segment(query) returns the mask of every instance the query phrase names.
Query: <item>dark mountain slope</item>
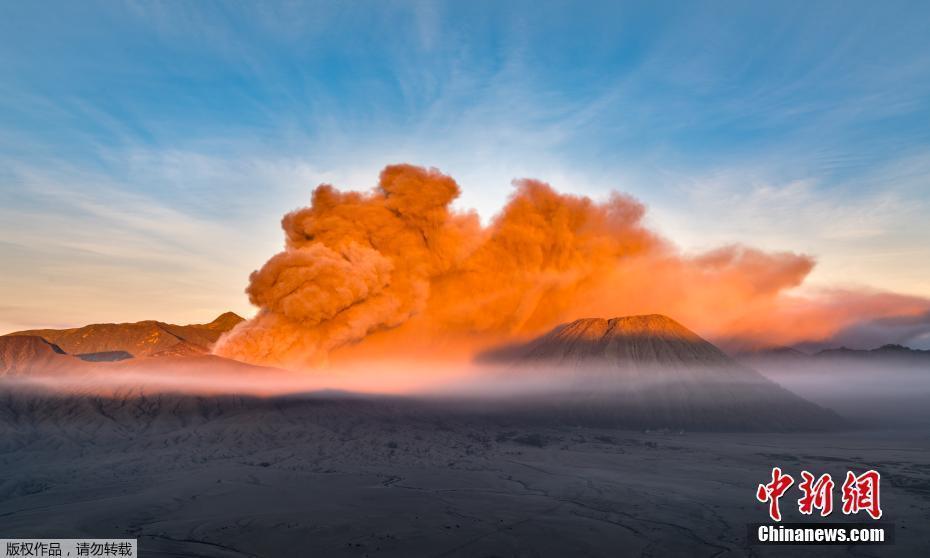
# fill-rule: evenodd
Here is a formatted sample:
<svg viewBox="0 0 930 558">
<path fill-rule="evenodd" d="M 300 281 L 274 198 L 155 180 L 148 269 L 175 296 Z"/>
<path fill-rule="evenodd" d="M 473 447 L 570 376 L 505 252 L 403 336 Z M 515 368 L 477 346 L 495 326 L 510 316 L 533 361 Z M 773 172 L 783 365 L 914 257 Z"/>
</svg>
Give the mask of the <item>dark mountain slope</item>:
<svg viewBox="0 0 930 558">
<path fill-rule="evenodd" d="M 551 396 L 570 395 L 569 407 L 582 414 L 600 414 L 610 422 L 639 426 L 696 429 L 803 430 L 836 428 L 844 422 L 833 413 L 806 401 L 767 379 L 754 370 L 735 361 L 715 346 L 670 318 L 658 314 L 609 319 L 584 319 L 561 325 L 550 332 L 525 344 L 490 351 L 480 356 L 479 362 L 504 365 L 508 376 L 534 382 L 549 382 Z"/>
</svg>

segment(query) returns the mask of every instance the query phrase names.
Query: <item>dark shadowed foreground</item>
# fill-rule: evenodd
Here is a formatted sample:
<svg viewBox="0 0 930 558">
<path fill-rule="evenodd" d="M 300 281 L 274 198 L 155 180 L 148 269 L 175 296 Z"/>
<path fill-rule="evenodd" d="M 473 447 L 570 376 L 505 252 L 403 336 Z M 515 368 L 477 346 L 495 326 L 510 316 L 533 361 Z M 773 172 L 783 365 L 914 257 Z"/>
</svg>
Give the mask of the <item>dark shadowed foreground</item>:
<svg viewBox="0 0 930 558">
<path fill-rule="evenodd" d="M 917 556 L 930 554 L 930 455 L 927 431 L 812 433 L 713 433 L 624 431 L 538 415 L 493 413 L 399 399 L 351 397 L 333 393 L 268 399 L 163 395 L 121 398 L 69 397 L 5 392 L 0 400 L 0 527 L 8 537 L 139 537 L 142 558 L 177 556 L 231 557 L 348 556 L 741 556 L 802 555 Z M 877 468 L 882 474 L 883 519 L 897 525 L 895 547 L 747 547 L 746 523 L 766 520 L 765 507 L 754 500 L 755 485 L 767 481 L 774 464 L 798 476 L 801 469 L 842 477 L 847 469 Z M 788 520 L 799 520 L 792 498 L 781 500 Z"/>
</svg>

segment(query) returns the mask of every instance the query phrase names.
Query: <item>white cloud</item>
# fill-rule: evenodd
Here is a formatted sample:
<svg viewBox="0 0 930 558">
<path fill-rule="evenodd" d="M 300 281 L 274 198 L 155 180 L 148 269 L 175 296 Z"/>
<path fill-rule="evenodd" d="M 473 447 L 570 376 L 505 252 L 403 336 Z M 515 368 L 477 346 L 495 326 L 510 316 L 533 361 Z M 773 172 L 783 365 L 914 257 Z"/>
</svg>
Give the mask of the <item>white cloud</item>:
<svg viewBox="0 0 930 558">
<path fill-rule="evenodd" d="M 930 223 L 926 219 L 930 202 L 925 196 L 915 196 L 915 182 L 926 184 L 930 173 L 922 162 L 910 160 L 891 163 L 849 182 L 829 185 L 813 179 L 780 182 L 769 173 L 740 169 L 731 169 L 697 177 L 679 176 L 678 196 L 665 196 L 662 204 L 653 207 L 654 219 L 665 233 L 688 249 L 701 250 L 715 245 L 739 242 L 774 250 L 790 250 L 812 254 L 819 261 L 809 283 L 813 286 L 867 286 L 930 297 L 930 246 L 920 238 L 930 238 Z M 908 173 L 896 172 L 901 167 L 909 169 Z"/>
</svg>

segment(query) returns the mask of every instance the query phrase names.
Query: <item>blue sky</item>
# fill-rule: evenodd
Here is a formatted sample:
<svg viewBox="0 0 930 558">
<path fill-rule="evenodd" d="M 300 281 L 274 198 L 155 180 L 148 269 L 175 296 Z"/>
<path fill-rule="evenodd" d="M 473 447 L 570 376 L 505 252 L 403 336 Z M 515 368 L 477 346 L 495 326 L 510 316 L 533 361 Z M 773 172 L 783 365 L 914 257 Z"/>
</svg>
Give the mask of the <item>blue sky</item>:
<svg viewBox="0 0 930 558">
<path fill-rule="evenodd" d="M 0 5 L 0 297 L 0 329 L 150 318 L 181 322 L 205 320 L 227 308 L 249 313 L 243 290 L 249 273 L 282 245 L 278 220 L 284 212 L 308 202 L 310 188 L 323 180 L 347 188 L 369 188 L 385 163 L 409 162 L 437 167 L 457 178 L 465 191 L 457 206 L 476 209 L 487 219 L 507 198 L 512 178 L 530 176 L 549 181 L 559 189 L 603 198 L 611 190 L 630 192 L 648 205 L 650 223 L 688 252 L 739 241 L 768 249 L 808 252 L 819 259 L 809 288 L 858 285 L 930 297 L 930 5 L 925 2 L 652 2 L 636 3 L 466 2 L 248 3 L 214 2 L 7 2 Z"/>
</svg>

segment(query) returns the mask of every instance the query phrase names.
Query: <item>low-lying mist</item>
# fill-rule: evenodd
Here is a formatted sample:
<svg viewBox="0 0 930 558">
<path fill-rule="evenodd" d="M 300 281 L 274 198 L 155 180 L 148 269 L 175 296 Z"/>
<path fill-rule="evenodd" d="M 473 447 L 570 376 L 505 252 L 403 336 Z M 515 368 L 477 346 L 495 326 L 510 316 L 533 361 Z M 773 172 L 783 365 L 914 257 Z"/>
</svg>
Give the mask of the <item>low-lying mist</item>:
<svg viewBox="0 0 930 558">
<path fill-rule="evenodd" d="M 590 393 L 621 395 L 662 389 L 668 386 L 692 391 L 717 386 L 736 386 L 763 382 L 762 376 L 745 368 L 737 375 L 732 368 L 707 366 L 671 367 L 643 365 L 621 368 L 593 361 L 587 365 L 561 366 L 543 363 L 510 364 L 460 363 L 447 361 L 393 360 L 352 361 L 306 370 L 294 370 L 253 366 L 208 356 L 197 358 L 163 358 L 111 363 L 95 363 L 72 370 L 5 378 L 6 385 L 38 385 L 54 391 L 102 394 L 136 390 L 149 393 L 172 392 L 197 395 L 230 394 L 273 396 L 316 391 L 350 392 L 360 394 L 395 395 L 446 398 L 479 398 L 495 400 Z"/>
<path fill-rule="evenodd" d="M 751 362 L 752 366 L 769 378 L 802 397 L 820 405 L 834 410 L 856 425 L 864 427 L 903 426 L 925 426 L 930 424 L 930 365 L 892 360 L 860 362 L 850 359 L 814 359 L 795 361 L 780 359 L 758 359 Z"/>
<path fill-rule="evenodd" d="M 259 398 L 321 394 L 332 397 L 342 394 L 357 397 L 389 397 L 438 403 L 462 409 L 473 403 L 485 411 L 560 405 L 618 417 L 618 422 L 637 424 L 659 419 L 679 424 L 705 424 L 752 419 L 781 420 L 780 415 L 810 413 L 817 422 L 824 417 L 809 407 L 808 401 L 838 414 L 851 425 L 862 428 L 927 424 L 930 419 L 930 376 L 925 364 L 889 360 L 864 362 L 853 359 L 756 359 L 743 366 L 702 366 L 628 365 L 581 359 L 568 365 L 534 361 L 502 364 L 416 359 L 381 359 L 345 361 L 311 369 L 291 370 L 256 366 L 207 355 L 196 357 L 170 357 L 131 359 L 126 361 L 89 363 L 76 360 L 69 367 L 3 377 L 5 391 L 36 390 L 61 394 L 124 398 L 142 395 L 171 394 L 200 397 L 235 395 Z"/>
<path fill-rule="evenodd" d="M 837 429 L 845 426 L 841 418 L 792 394 L 750 370 L 738 367 L 631 367 L 627 369 L 599 365 L 568 367 L 530 364 L 509 366 L 430 364 L 419 362 L 376 362 L 319 370 L 314 374 L 255 367 L 234 372 L 212 363 L 176 366 L 161 359 L 155 367 L 95 366 L 83 374 L 28 376 L 5 385 L 65 397 L 74 395 L 136 400 L 153 397 L 203 398 L 221 400 L 225 397 L 306 399 L 309 405 L 322 399 L 364 399 L 389 405 L 391 413 L 474 420 L 484 418 L 525 423 L 591 425 L 626 428 L 666 428 L 679 430 L 780 431 Z"/>
</svg>

